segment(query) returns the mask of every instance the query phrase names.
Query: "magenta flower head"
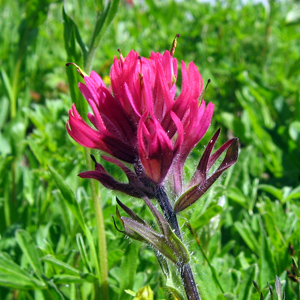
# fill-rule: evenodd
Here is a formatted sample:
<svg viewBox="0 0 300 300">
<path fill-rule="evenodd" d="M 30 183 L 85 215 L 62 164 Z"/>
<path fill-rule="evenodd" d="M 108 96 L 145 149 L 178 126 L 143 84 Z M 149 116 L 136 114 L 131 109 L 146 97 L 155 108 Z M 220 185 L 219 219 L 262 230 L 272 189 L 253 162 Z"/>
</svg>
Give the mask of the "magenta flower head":
<svg viewBox="0 0 300 300">
<path fill-rule="evenodd" d="M 172 51 L 166 51 L 162 54 L 152 52 L 149 59 L 142 57 L 136 52 L 132 50 L 124 59 L 121 53 L 119 59 L 115 57 L 110 73 L 111 85 L 107 88 L 99 75 L 92 71 L 89 77 L 78 68 L 80 73 L 84 79 L 85 84 L 79 83 L 80 90 L 92 109 L 88 116 L 91 125 L 87 124 L 79 114 L 74 104 L 69 112 L 69 119 L 67 123 L 67 130 L 71 137 L 83 146 L 100 150 L 108 154 L 103 159 L 115 164 L 122 169 L 128 179 L 128 183 L 122 183 L 117 181 L 105 171 L 104 167 L 93 158 L 95 165 L 95 170 L 84 172 L 78 175 L 84 178 L 94 178 L 110 189 L 118 190 L 133 196 L 154 198 L 158 187 L 163 185 L 165 178 L 169 177 L 173 191 L 178 195 L 182 193 L 182 176 L 184 163 L 190 152 L 202 138 L 210 125 L 215 105 L 211 103 L 207 104 L 201 98 L 203 87 L 203 80 L 195 64 L 191 62 L 187 67 L 185 63 L 181 61 L 182 83 L 181 92 L 176 98 L 177 60 L 173 57 L 174 47 Z M 189 204 L 194 202 L 195 192 L 192 200 L 188 200 Z M 180 207 L 185 207 L 181 200 Z"/>
</svg>

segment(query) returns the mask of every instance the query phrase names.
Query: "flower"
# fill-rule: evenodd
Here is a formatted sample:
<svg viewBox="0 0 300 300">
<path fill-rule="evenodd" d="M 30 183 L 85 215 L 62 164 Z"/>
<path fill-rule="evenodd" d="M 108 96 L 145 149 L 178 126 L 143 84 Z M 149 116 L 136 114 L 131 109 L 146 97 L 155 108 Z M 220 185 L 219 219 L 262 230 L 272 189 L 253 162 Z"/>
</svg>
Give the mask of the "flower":
<svg viewBox="0 0 300 300">
<path fill-rule="evenodd" d="M 173 57 L 174 49 L 170 52 L 166 51 L 162 54 L 152 52 L 149 59 L 142 57 L 135 51 L 131 50 L 125 59 L 120 53 L 119 59 L 115 58 L 110 73 L 111 85 L 107 88 L 100 76 L 92 70 L 90 77 L 80 71 L 85 83 L 79 83 L 80 90 L 92 109 L 92 113 L 88 113 L 88 118 L 94 128 L 87 124 L 79 114 L 74 103 L 69 113 L 69 119 L 67 123 L 67 131 L 72 138 L 83 146 L 101 150 L 113 158 L 103 157 L 103 158 L 119 166 L 125 173 L 130 183 L 121 183 L 112 178 L 94 158 L 95 170 L 81 173 L 80 177 L 95 178 L 108 188 L 119 190 L 133 196 L 140 196 L 142 192 L 149 197 L 154 197 L 156 185 L 162 185 L 168 173 L 172 179 L 174 191 L 178 194 L 182 191 L 182 176 L 184 163 L 189 153 L 202 138 L 206 132 L 210 124 L 214 108 L 212 103 L 206 104 L 204 100 L 200 99 L 203 88 L 203 80 L 197 68 L 193 62 L 189 63 L 188 67 L 181 61 L 182 79 L 182 86 L 181 93 L 176 98 L 177 60 Z M 133 165 L 134 171 L 125 166 L 121 161 Z"/>
</svg>

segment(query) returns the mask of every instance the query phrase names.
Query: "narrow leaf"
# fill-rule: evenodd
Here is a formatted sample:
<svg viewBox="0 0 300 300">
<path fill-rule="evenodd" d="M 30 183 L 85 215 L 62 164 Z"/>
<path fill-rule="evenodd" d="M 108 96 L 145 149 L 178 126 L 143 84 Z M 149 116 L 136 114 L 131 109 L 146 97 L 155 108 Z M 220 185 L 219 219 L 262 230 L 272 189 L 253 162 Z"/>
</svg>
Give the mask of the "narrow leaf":
<svg viewBox="0 0 300 300">
<path fill-rule="evenodd" d="M 274 277 L 274 274 L 276 274 L 274 256 L 273 258 L 273 253 L 270 248 L 268 242 L 263 232 L 261 235 L 260 244 L 259 266 L 260 272 L 259 277 L 260 281 L 259 279 L 260 286 L 263 286 Z"/>
<path fill-rule="evenodd" d="M 121 278 L 120 287 L 119 300 L 128 300 L 132 299 L 131 296 L 125 293 L 125 289 L 132 289 L 135 281 L 135 276 L 137 268 L 137 264 L 138 260 L 137 261 L 138 252 L 140 248 L 140 244 L 136 243 L 129 243 L 124 254 L 121 266 Z"/>
<path fill-rule="evenodd" d="M 68 272 L 72 273 L 76 275 L 80 275 L 80 274 L 79 270 L 78 270 L 66 263 L 57 259 L 53 256 L 52 255 L 48 255 L 44 257 L 43 256 L 42 260 L 49 263 L 57 266 L 62 270 L 64 270 Z"/>
<path fill-rule="evenodd" d="M 0 285 L 4 286 L 8 288 L 19 289 L 32 289 L 43 288 L 46 286 L 43 282 L 32 277 L 26 272 L 18 265 L 14 262 L 12 260 L 7 254 L 0 253 Z"/>
<path fill-rule="evenodd" d="M 259 244 L 252 230 L 249 225 L 245 222 L 241 223 L 242 222 L 236 222 L 235 221 L 234 226 L 241 236 L 249 248 L 254 252 L 259 253 Z"/>
<path fill-rule="evenodd" d="M 16 239 L 25 256 L 26 256 L 31 266 L 35 272 L 39 275 L 43 273 L 42 264 L 41 264 L 39 255 L 35 245 L 29 233 L 24 230 L 17 230 L 16 233 Z"/>
<path fill-rule="evenodd" d="M 221 206 L 217 205 L 212 205 L 214 206 L 210 207 L 206 210 L 199 216 L 199 214 L 196 218 L 195 214 L 191 220 L 190 219 L 190 224 L 191 224 L 193 228 L 198 229 L 196 228 L 200 228 L 207 224 L 211 219 L 221 213 L 223 209 Z"/>
<path fill-rule="evenodd" d="M 76 236 L 76 242 L 79 249 L 81 255 L 81 259 L 82 259 L 84 264 L 89 271 L 90 272 L 92 272 L 92 270 L 88 257 L 84 241 L 82 236 L 79 232 Z"/>
<path fill-rule="evenodd" d="M 249 269 L 244 270 L 241 285 L 240 283 L 238 294 L 238 300 L 250 300 L 252 295 L 252 293 L 253 287 L 252 289 L 253 280 L 255 280 L 257 279 L 258 271 L 257 265 L 253 265 L 248 268 Z"/>
<path fill-rule="evenodd" d="M 70 188 L 65 182 L 63 178 L 57 173 L 55 169 L 49 166 L 48 167 L 49 169 L 56 183 L 56 184 L 64 198 L 69 208 L 70 209 L 77 220 L 83 231 L 85 231 L 85 223 L 79 206 L 74 194 Z"/>
</svg>

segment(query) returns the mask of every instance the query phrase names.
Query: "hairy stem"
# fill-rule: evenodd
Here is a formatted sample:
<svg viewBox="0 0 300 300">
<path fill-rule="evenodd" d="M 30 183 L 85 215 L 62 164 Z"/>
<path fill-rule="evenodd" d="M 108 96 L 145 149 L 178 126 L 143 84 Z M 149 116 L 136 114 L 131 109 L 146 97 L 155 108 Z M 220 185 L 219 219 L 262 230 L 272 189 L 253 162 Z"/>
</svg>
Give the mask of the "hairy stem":
<svg viewBox="0 0 300 300">
<path fill-rule="evenodd" d="M 172 206 L 171 205 L 167 195 L 163 187 L 159 187 L 159 188 L 156 194 L 156 197 L 163 212 L 166 219 L 170 225 L 172 229 L 174 229 L 176 235 L 181 239 L 182 239 L 181 234 L 178 223 L 177 218 Z"/>
<path fill-rule="evenodd" d="M 177 236 L 182 240 L 182 238 L 176 214 L 163 187 L 159 187 L 159 188 L 156 194 L 157 199 L 166 219 Z M 186 294 L 188 300 L 201 300 L 200 296 L 198 292 L 191 268 L 189 264 L 185 264 L 179 267 L 179 269 L 182 281 Z"/>
<path fill-rule="evenodd" d="M 194 280 L 193 274 L 191 268 L 189 264 L 185 264 L 180 268 L 180 272 L 183 283 L 188 300 L 201 300 L 200 296 L 198 292 L 196 284 Z"/>
</svg>

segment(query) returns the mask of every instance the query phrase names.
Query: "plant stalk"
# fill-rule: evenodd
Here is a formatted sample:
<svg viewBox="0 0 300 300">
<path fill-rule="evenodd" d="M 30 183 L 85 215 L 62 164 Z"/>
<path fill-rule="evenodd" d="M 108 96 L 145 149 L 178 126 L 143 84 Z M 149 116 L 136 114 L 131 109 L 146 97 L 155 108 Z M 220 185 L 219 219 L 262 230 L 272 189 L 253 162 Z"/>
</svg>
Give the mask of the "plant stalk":
<svg viewBox="0 0 300 300">
<path fill-rule="evenodd" d="M 164 215 L 166 219 L 170 225 L 172 229 L 174 229 L 176 235 L 182 240 L 181 234 L 178 223 L 177 218 L 172 206 L 171 205 L 167 195 L 163 187 L 159 187 L 159 188 L 156 194 L 156 197 L 162 210 Z"/>
<path fill-rule="evenodd" d="M 176 214 L 163 187 L 159 187 L 159 188 L 156 194 L 156 197 L 163 212 L 166 219 L 177 236 L 181 241 L 182 238 Z M 185 264 L 178 267 L 179 269 L 182 281 L 186 294 L 188 300 L 201 300 L 200 296 L 198 292 L 191 268 L 189 264 Z"/>
</svg>

